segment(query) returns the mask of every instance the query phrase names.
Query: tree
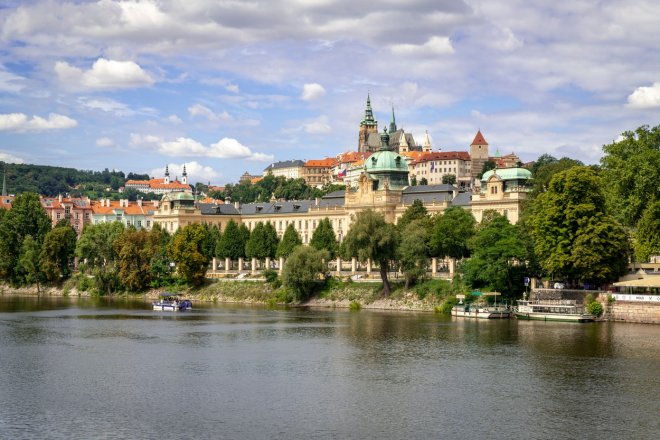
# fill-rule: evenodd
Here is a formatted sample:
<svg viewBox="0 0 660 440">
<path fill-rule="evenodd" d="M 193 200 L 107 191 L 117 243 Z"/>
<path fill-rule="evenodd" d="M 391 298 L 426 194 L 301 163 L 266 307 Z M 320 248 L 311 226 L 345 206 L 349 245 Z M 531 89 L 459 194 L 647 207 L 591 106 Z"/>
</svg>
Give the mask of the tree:
<svg viewBox="0 0 660 440">
<path fill-rule="evenodd" d="M 130 291 L 136 292 L 141 291 L 150 285 L 152 278 L 152 269 L 151 264 L 154 256 L 158 250 L 158 242 L 155 236 L 143 229 L 139 230 L 130 228 L 123 231 L 115 241 L 114 246 L 117 256 L 117 262 L 119 273 L 119 278 L 123 287 Z"/>
<path fill-rule="evenodd" d="M 401 237 L 398 244 L 397 251 L 397 259 L 405 278 L 405 288 L 407 288 L 418 279 L 425 277 L 428 269 L 428 264 L 430 255 L 429 250 L 429 245 L 431 222 L 430 218 L 420 218 L 407 223 L 401 232 Z"/>
<path fill-rule="evenodd" d="M 419 186 L 429 185 L 428 184 L 428 180 L 424 177 L 422 177 L 419 181 Z"/>
<path fill-rule="evenodd" d="M 270 222 L 265 224 L 261 222 L 257 222 L 245 246 L 246 257 L 251 258 L 261 259 L 270 258 L 274 258 L 276 254 L 278 242 L 276 231 Z"/>
<path fill-rule="evenodd" d="M 647 207 L 639 221 L 635 233 L 635 242 L 634 247 L 636 256 L 639 261 L 648 261 L 649 257 L 653 255 L 660 255 L 660 201 L 656 201 Z"/>
<path fill-rule="evenodd" d="M 211 259 L 217 256 L 216 254 L 218 242 L 220 241 L 221 237 L 221 233 L 217 225 L 203 224 L 207 232 L 207 239 L 203 247 L 204 254 L 207 258 Z"/>
<path fill-rule="evenodd" d="M 524 291 L 523 279 L 526 273 L 526 262 L 528 257 L 525 244 L 521 237 L 518 226 L 510 224 L 507 218 L 498 214 L 490 221 L 481 227 L 469 243 L 472 254 L 470 258 L 461 265 L 461 270 L 464 274 L 466 282 L 473 288 L 486 288 L 498 291 L 512 298 L 518 295 Z"/>
<path fill-rule="evenodd" d="M 442 177 L 442 184 L 446 184 L 455 185 L 457 180 L 456 179 L 456 175 L 452 174 L 444 174 Z"/>
<path fill-rule="evenodd" d="M 421 200 L 415 199 L 412 204 L 411 204 L 397 221 L 397 226 L 401 232 L 408 224 L 415 220 L 419 220 L 428 217 L 428 212 L 426 208 L 423 204 Z"/>
<path fill-rule="evenodd" d="M 150 269 L 151 287 L 157 287 L 170 283 L 172 275 L 171 259 L 168 253 L 169 242 L 171 237 L 168 232 L 157 223 L 155 223 L 148 237 L 149 244 L 154 250 L 150 263 Z"/>
<path fill-rule="evenodd" d="M 453 206 L 446 209 L 441 216 L 436 216 L 430 239 L 430 247 L 431 255 L 459 259 L 469 256 L 470 252 L 468 244 L 469 240 L 475 233 L 475 228 L 476 222 L 472 214 L 460 207 Z"/>
<path fill-rule="evenodd" d="M 412 175 L 410 178 L 410 185 L 413 186 L 417 186 L 417 179 L 415 175 Z"/>
<path fill-rule="evenodd" d="M 547 191 L 539 196 L 532 205 L 529 220 L 529 230 L 535 244 L 534 248 L 543 269 L 553 277 L 586 282 L 601 283 L 616 279 L 625 272 L 629 250 L 628 238 L 623 228 L 610 216 L 606 215 L 602 190 L 603 182 L 594 170 L 588 167 L 574 167 L 557 174 L 551 180 Z"/>
<path fill-rule="evenodd" d="M 176 264 L 178 274 L 189 284 L 193 286 L 198 286 L 203 284 L 209 261 L 208 257 L 204 253 L 204 245 L 207 239 L 207 231 L 201 224 L 191 224 L 179 229 L 169 245 L 169 252 L 173 260 Z"/>
<path fill-rule="evenodd" d="M 112 263 L 116 260 L 117 255 L 113 243 L 125 229 L 121 222 L 111 222 L 109 223 L 103 223 L 86 225 L 76 245 L 76 256 L 88 266 L 92 268 L 102 267 Z"/>
<path fill-rule="evenodd" d="M 647 206 L 660 199 L 660 133 L 660 126 L 652 127 L 642 126 L 633 131 L 623 132 L 621 140 L 608 145 L 603 146 L 604 155 L 601 160 L 606 199 L 607 204 L 610 210 L 623 225 L 634 227 L 642 216 Z"/>
<path fill-rule="evenodd" d="M 286 229 L 283 235 L 282 239 L 278 245 L 276 256 L 278 258 L 286 258 L 291 255 L 291 254 L 296 247 L 302 245 L 302 240 L 300 236 L 296 230 L 293 224 L 289 224 Z"/>
<path fill-rule="evenodd" d="M 295 299 L 299 301 L 308 298 L 316 287 L 320 285 L 327 269 L 323 261 L 329 258 L 327 251 L 301 245 L 296 247 L 285 263 L 282 276 L 284 285 L 292 291 Z"/>
<path fill-rule="evenodd" d="M 54 228 L 48 232 L 45 237 L 40 256 L 42 270 L 45 277 L 48 281 L 58 281 L 63 278 L 65 279 L 70 276 L 73 265 L 77 239 L 76 231 L 68 224 Z"/>
<path fill-rule="evenodd" d="M 241 228 L 232 218 L 228 223 L 218 242 L 216 249 L 216 255 L 221 258 L 228 258 L 231 260 L 235 260 L 245 257 L 245 246 L 250 233 L 245 226 L 241 224 Z"/>
<path fill-rule="evenodd" d="M 562 159 L 552 161 L 546 159 L 545 163 L 540 165 L 535 164 L 535 170 L 533 176 L 533 187 L 531 196 L 534 198 L 546 191 L 553 176 L 558 173 L 577 166 L 583 166 L 583 162 L 565 157 L 561 158 Z"/>
<path fill-rule="evenodd" d="M 40 249 L 45 236 L 51 228 L 51 222 L 41 204 L 38 195 L 33 193 L 24 193 L 16 197 L 12 205 L 12 209 L 3 215 L 0 222 L 0 277 L 8 279 L 13 282 L 22 282 L 16 270 L 21 247 L 26 236 L 30 235 Z"/>
<path fill-rule="evenodd" d="M 326 217 L 319 222 L 313 234 L 309 244 L 316 249 L 328 251 L 328 255 L 330 259 L 335 258 L 338 250 L 338 243 L 330 220 Z"/>
<path fill-rule="evenodd" d="M 496 169 L 497 166 L 495 161 L 489 159 L 485 161 L 483 166 L 481 172 L 480 176 L 483 176 L 486 172 L 491 170 Z"/>
<path fill-rule="evenodd" d="M 536 177 L 536 176 L 538 169 L 548 164 L 552 163 L 557 162 L 557 159 L 553 156 L 549 154 L 546 154 L 548 153 L 540 155 L 536 161 L 535 160 L 530 170 L 531 171 L 533 176 Z"/>
<path fill-rule="evenodd" d="M 18 266 L 19 272 L 22 276 L 25 282 L 29 284 L 36 283 L 37 287 L 37 292 L 40 292 L 40 283 L 42 282 L 43 276 L 40 265 L 39 252 L 38 245 L 31 235 L 27 235 L 24 239 L 22 244 L 18 261 Z"/>
<path fill-rule="evenodd" d="M 388 296 L 391 290 L 388 275 L 390 261 L 395 259 L 398 235 L 393 224 L 386 222 L 383 215 L 372 210 L 368 209 L 357 214 L 342 244 L 344 258 L 349 259 L 355 256 L 361 261 L 371 260 L 378 263 L 380 267 L 380 275 L 383 282 L 383 295 Z"/>
</svg>

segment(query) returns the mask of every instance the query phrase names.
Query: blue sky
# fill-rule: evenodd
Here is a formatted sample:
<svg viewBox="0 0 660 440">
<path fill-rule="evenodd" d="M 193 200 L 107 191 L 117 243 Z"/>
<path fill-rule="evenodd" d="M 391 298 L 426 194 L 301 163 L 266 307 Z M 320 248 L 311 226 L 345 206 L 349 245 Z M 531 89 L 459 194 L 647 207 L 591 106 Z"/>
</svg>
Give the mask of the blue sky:
<svg viewBox="0 0 660 440">
<path fill-rule="evenodd" d="M 479 128 L 495 151 L 517 153 L 525 162 L 545 153 L 598 163 L 603 145 L 617 139 L 621 132 L 660 123 L 660 7 L 655 0 L 626 1 L 442 0 L 373 1 L 351 0 L 248 0 L 0 1 L 0 160 L 100 170 L 107 168 L 161 176 L 166 165 L 177 175 L 185 163 L 191 180 L 222 184 L 236 181 L 244 171 L 258 174 L 275 160 L 321 158 L 356 149 L 359 125 L 368 92 L 381 127 L 388 123 L 394 105 L 398 124 L 421 142 L 427 129 L 435 149 L 465 151 Z"/>
</svg>

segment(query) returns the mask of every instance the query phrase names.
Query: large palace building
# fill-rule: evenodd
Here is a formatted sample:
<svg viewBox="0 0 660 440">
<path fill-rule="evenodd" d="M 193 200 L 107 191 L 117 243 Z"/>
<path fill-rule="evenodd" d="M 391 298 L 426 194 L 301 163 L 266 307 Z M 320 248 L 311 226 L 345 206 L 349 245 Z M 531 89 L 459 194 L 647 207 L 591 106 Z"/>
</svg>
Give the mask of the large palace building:
<svg viewBox="0 0 660 440">
<path fill-rule="evenodd" d="M 415 200 L 420 200 L 430 214 L 441 213 L 450 206 L 459 206 L 472 212 L 479 222 L 485 210 L 494 210 L 508 217 L 513 224 L 518 221 L 521 203 L 527 197 L 531 172 L 522 168 L 495 169 L 486 173 L 481 177 L 481 190 L 477 193 L 459 190 L 458 186 L 444 184 L 409 186 L 409 170 L 406 157 L 394 149 L 389 132 L 385 128 L 382 133 L 377 133 L 380 143 L 378 149 L 365 160 L 355 186 L 349 186 L 346 190 L 336 191 L 316 200 L 284 201 L 273 201 L 264 203 L 232 204 L 200 203 L 191 193 L 183 192 L 165 194 L 158 210 L 154 212 L 153 221 L 171 232 L 188 225 L 197 223 L 216 224 L 223 231 L 230 220 L 245 224 L 251 231 L 258 222 L 271 222 L 281 238 L 288 225 L 293 224 L 305 244 L 309 243 L 316 227 L 322 219 L 329 218 L 339 241 L 345 236 L 356 213 L 366 209 L 372 209 L 382 213 L 389 222 L 395 223 Z M 373 146 L 373 132 L 369 131 L 367 144 Z M 364 126 L 370 129 L 372 123 L 367 113 Z"/>
</svg>

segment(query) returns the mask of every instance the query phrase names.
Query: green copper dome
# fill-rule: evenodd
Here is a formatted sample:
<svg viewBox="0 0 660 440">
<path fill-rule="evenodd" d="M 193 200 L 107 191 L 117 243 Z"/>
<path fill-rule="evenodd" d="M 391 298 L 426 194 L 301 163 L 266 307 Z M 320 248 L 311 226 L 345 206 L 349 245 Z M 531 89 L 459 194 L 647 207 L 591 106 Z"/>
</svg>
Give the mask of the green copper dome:
<svg viewBox="0 0 660 440">
<path fill-rule="evenodd" d="M 387 150 L 381 150 L 374 153 L 368 158 L 365 161 L 365 167 L 367 172 L 371 174 L 375 173 L 390 172 L 408 172 L 408 166 L 407 161 L 404 157 L 393 151 Z"/>
<path fill-rule="evenodd" d="M 505 181 L 514 180 L 528 180 L 532 178 L 532 173 L 528 170 L 524 168 L 504 168 L 502 169 L 490 170 L 483 174 L 481 181 L 486 182 L 493 174 L 497 174 L 501 180 Z"/>
<path fill-rule="evenodd" d="M 190 193 L 186 192 L 178 192 L 171 195 L 171 200 L 175 201 L 185 201 L 183 200 L 190 201 L 194 201 L 195 197 Z"/>
</svg>

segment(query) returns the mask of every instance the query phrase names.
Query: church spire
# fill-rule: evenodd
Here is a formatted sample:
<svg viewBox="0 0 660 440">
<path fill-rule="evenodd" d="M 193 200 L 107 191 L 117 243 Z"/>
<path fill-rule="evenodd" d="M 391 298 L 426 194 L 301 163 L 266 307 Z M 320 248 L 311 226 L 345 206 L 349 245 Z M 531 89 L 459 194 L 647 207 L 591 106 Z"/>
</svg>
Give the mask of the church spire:
<svg viewBox="0 0 660 440">
<path fill-rule="evenodd" d="M 170 182 L 170 176 L 168 166 L 167 164 L 165 170 L 164 184 L 169 184 Z"/>
<path fill-rule="evenodd" d="M 395 117 L 394 108 L 392 104 L 392 116 L 391 121 L 389 127 L 389 132 L 392 133 L 396 132 L 397 130 L 396 122 Z"/>
<path fill-rule="evenodd" d="M 186 167 L 184 163 L 183 167 L 182 178 L 182 182 L 183 184 L 187 184 L 187 176 Z"/>
<path fill-rule="evenodd" d="M 389 144 L 390 138 L 389 133 L 388 135 L 387 127 L 383 127 L 383 131 L 380 135 L 381 141 L 380 151 L 383 151 L 390 150 Z"/>
<path fill-rule="evenodd" d="M 365 115 L 363 121 L 362 121 L 364 125 L 376 125 L 377 123 L 373 116 L 373 111 L 371 105 L 370 98 L 370 94 L 368 94 L 366 106 L 365 111 Z"/>
</svg>

